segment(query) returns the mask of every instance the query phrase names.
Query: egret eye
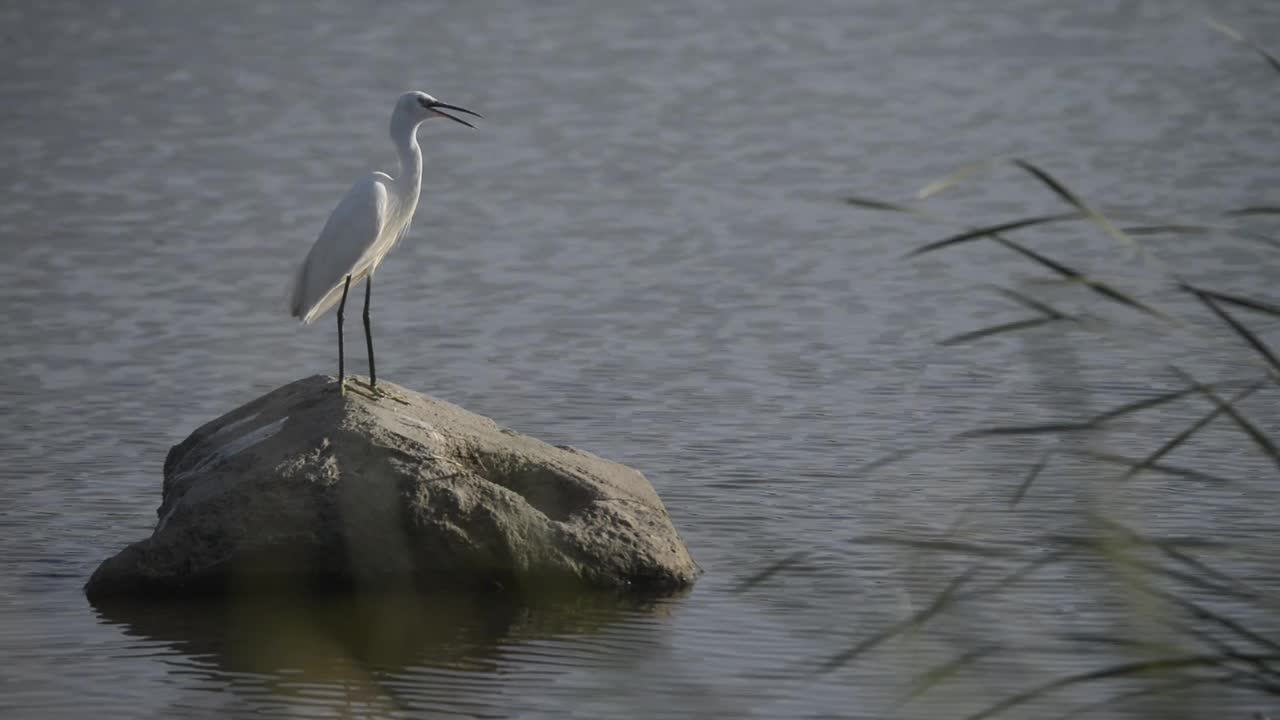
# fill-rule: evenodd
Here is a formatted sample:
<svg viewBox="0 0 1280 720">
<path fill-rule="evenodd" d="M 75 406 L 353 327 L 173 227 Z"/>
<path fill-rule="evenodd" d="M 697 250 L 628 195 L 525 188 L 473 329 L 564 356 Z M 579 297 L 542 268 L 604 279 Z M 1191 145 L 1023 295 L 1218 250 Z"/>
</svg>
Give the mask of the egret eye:
<svg viewBox="0 0 1280 720">
<path fill-rule="evenodd" d="M 418 100 L 420 105 L 425 108 L 429 108 L 430 106 L 428 99 L 424 97 L 419 97 Z"/>
</svg>

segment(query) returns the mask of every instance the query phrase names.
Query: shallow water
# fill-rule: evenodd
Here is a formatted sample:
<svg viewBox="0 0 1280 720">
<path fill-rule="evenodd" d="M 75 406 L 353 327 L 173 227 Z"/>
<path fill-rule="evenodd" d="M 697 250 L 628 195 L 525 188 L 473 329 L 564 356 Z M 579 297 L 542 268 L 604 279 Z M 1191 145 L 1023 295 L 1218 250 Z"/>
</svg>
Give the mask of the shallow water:
<svg viewBox="0 0 1280 720">
<path fill-rule="evenodd" d="M 90 5 L 69 2 L 3 7 L 1 264 L 0 385 L 0 714 L 15 717 L 815 717 L 956 716 L 1036 682 L 1095 665 L 1099 659 L 1041 648 L 1048 627 L 1104 632 L 1121 614 L 1086 564 L 1040 575 L 1003 601 L 973 609 L 928 642 L 889 645 L 822 675 L 820 664 L 923 605 L 963 566 L 961 557 L 859 541 L 858 536 L 937 537 L 949 530 L 1034 547 L 1043 533 L 1079 528 L 1091 470 L 1056 467 L 1015 514 L 1005 502 L 1047 440 L 952 444 L 874 473 L 857 471 L 873 458 L 969 427 L 1085 415 L 1180 384 L 1165 366 L 1174 359 L 1206 380 L 1241 376 L 1253 356 L 1164 281 L 1169 270 L 1214 287 L 1274 297 L 1275 250 L 1227 235 L 1152 238 L 1161 265 L 1133 262 L 1104 234 L 1077 228 L 1024 235 L 1057 258 L 1095 270 L 1193 322 L 1172 330 L 1064 287 L 1027 286 L 1042 296 L 1113 320 L 1113 340 L 1057 326 L 946 348 L 941 338 L 1025 315 L 977 286 L 1044 276 L 1013 255 L 980 245 L 905 262 L 901 252 L 970 224 L 1061 210 L 1056 198 L 1012 168 L 996 169 L 936 199 L 949 226 L 853 209 L 840 202 L 851 193 L 899 200 L 968 160 L 1003 154 L 1030 157 L 1104 208 L 1202 221 L 1227 208 L 1276 202 L 1280 83 L 1261 59 L 1204 26 L 1197 3 L 896 2 L 698 0 L 684 3 L 386 3 L 356 11 L 344 2 Z M 389 597 L 159 608 L 90 608 L 79 588 L 100 559 L 153 528 L 164 452 L 198 425 L 286 381 L 334 369 L 332 318 L 299 328 L 283 309 L 287 281 L 335 201 L 359 172 L 394 165 L 385 127 L 394 96 L 415 87 L 488 116 L 478 131 L 430 124 L 421 133 L 429 172 L 414 229 L 378 274 L 373 303 L 381 376 L 458 403 L 554 443 L 571 443 L 644 470 L 706 573 L 690 594 L 654 603 Z M 1276 469 L 1224 423 L 1169 459 L 1239 481 L 1225 485 L 1144 475 L 1104 502 L 1108 511 L 1154 535 L 1213 535 L 1241 544 L 1211 561 L 1264 588 L 1276 586 Z M 891 709 L 911 679 L 966 647 L 995 642 L 1005 648 L 978 676 L 926 701 Z M 1095 440 L 1121 455 L 1144 456 L 1205 409 L 1189 399 Z M 1272 2 L 1215 5 L 1216 16 L 1280 46 L 1280 15 Z M 1192 717 L 1198 707 L 1260 709 L 1251 699 L 1204 691 L 1177 706 Z M 1273 395 L 1260 394 L 1241 406 L 1266 431 L 1280 431 Z M 1082 687 L 1060 694 L 1064 707 L 1100 697 Z M 788 556 L 796 562 L 757 583 L 752 576 Z M 1274 631 L 1275 616 L 1243 618 Z"/>
</svg>

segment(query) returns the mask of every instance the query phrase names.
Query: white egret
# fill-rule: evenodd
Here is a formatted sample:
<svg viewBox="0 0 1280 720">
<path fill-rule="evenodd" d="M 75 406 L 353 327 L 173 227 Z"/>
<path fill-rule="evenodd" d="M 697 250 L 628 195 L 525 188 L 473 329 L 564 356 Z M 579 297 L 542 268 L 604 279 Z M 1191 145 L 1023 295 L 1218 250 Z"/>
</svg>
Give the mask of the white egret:
<svg viewBox="0 0 1280 720">
<path fill-rule="evenodd" d="M 399 156 L 400 172 L 395 178 L 381 172 L 374 172 L 357 181 L 334 209 L 295 276 L 291 293 L 290 309 L 293 316 L 308 325 L 337 303 L 339 358 L 339 388 L 345 392 L 343 325 L 345 303 L 351 284 L 364 279 L 366 283 L 363 317 L 369 365 L 370 387 L 376 390 L 376 373 L 369 317 L 369 307 L 373 274 L 387 253 L 407 232 L 418 202 L 424 163 L 416 136 L 418 127 L 429 118 L 443 117 L 473 128 L 471 123 L 443 111 L 451 110 L 479 117 L 478 113 L 457 106 L 446 104 L 423 92 L 411 91 L 399 96 L 391 116 L 390 135 Z"/>
</svg>

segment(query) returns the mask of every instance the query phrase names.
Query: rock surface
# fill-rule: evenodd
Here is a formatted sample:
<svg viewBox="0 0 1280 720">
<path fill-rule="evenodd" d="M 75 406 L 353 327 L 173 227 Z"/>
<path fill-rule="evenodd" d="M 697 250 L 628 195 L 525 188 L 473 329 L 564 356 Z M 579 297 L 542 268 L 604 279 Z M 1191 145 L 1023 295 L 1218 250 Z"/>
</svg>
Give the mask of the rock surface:
<svg viewBox="0 0 1280 720">
<path fill-rule="evenodd" d="M 641 472 L 573 448 L 551 446 L 445 402 L 382 381 L 375 397 L 358 378 L 342 396 L 333 377 L 313 376 L 277 389 L 201 427 L 170 451 L 164 465 L 163 497 L 155 532 L 103 562 L 85 586 L 90 598 L 302 586 L 381 587 L 410 583 L 417 587 L 565 583 L 645 591 L 670 591 L 691 585 L 698 571 L 654 490 Z"/>
</svg>

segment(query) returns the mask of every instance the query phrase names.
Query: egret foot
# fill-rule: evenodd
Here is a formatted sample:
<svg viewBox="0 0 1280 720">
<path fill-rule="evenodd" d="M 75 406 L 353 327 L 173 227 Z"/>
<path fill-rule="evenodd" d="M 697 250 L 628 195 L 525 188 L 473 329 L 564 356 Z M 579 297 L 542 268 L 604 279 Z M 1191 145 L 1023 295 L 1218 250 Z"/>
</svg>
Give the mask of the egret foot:
<svg viewBox="0 0 1280 720">
<path fill-rule="evenodd" d="M 387 392 L 375 385 L 353 378 L 351 381 L 353 387 L 353 391 L 358 393 L 373 400 L 386 399 L 394 401 L 407 406 L 408 402 Z M 359 390 L 354 389 L 358 384 Z"/>
</svg>

